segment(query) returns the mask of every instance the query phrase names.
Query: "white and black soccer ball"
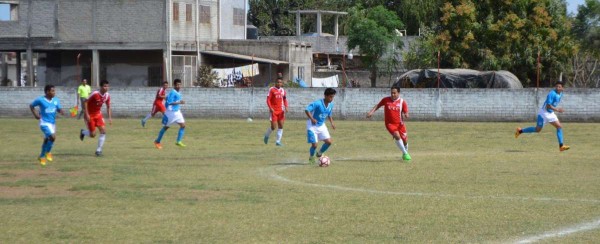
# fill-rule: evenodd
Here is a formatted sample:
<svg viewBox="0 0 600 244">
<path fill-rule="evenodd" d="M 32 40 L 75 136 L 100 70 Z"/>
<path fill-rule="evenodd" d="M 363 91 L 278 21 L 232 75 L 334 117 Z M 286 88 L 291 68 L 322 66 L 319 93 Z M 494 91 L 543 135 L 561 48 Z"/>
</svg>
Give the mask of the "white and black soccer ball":
<svg viewBox="0 0 600 244">
<path fill-rule="evenodd" d="M 326 167 L 330 165 L 330 161 L 331 162 L 329 157 L 327 156 L 321 156 L 319 159 L 319 166 L 322 167 Z"/>
</svg>

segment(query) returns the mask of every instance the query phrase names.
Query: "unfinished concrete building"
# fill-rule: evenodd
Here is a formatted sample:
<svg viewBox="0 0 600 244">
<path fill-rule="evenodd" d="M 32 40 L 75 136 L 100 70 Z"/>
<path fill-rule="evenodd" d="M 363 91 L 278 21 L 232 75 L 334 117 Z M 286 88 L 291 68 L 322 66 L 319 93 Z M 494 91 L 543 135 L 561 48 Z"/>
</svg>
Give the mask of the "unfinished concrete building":
<svg viewBox="0 0 600 244">
<path fill-rule="evenodd" d="M 276 72 L 282 71 L 290 77 L 298 76 L 297 72 L 305 72 L 300 76 L 310 76 L 310 46 L 304 46 L 288 41 L 275 43 L 275 48 L 260 48 L 270 43 L 246 42 L 246 16 L 247 0 L 52 0 L 0 0 L 0 6 L 10 10 L 10 19 L 0 21 L 0 53 L 14 53 L 15 59 L 14 77 L 24 77 L 24 82 L 12 81 L 8 86 L 42 86 L 48 83 L 61 86 L 76 86 L 81 79 L 88 79 L 95 85 L 105 78 L 114 86 L 158 86 L 164 80 L 171 81 L 176 78 L 182 79 L 185 86 L 195 86 L 197 65 L 206 64 L 221 67 L 258 63 L 262 74 L 256 78 L 263 80 L 272 80 Z M 302 69 L 290 69 L 290 63 L 296 60 L 304 60 L 308 54 L 308 62 L 301 63 Z M 7 81 L 9 69 L 3 67 L 0 80 Z M 298 46 L 304 47 L 299 59 L 294 56 Z"/>
</svg>

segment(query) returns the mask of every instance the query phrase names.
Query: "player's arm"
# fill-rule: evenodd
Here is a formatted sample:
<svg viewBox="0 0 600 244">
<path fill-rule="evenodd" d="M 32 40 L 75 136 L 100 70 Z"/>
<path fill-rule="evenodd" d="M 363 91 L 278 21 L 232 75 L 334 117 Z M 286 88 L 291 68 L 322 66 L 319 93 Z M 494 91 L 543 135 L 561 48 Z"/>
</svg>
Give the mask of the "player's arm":
<svg viewBox="0 0 600 244">
<path fill-rule="evenodd" d="M 58 103 L 57 109 L 58 113 L 64 116 L 65 114 L 61 106 L 60 107 L 60 103 Z"/>
<path fill-rule="evenodd" d="M 111 108 L 110 101 L 107 101 L 106 105 L 107 109 L 108 116 L 109 120 L 109 124 L 112 125 L 112 112 Z"/>
<path fill-rule="evenodd" d="M 409 112 L 408 107 L 406 101 L 403 101 L 402 108 L 401 116 L 402 114 L 404 118 L 402 119 L 408 119 L 409 117 Z"/>
<path fill-rule="evenodd" d="M 275 112 L 274 111 L 273 106 L 271 103 L 271 89 L 269 89 L 269 92 L 266 99 L 266 102 L 268 106 L 270 114 L 271 113 Z"/>
<path fill-rule="evenodd" d="M 557 112 L 561 113 L 565 111 L 563 110 L 565 109 L 552 106 L 549 102 L 547 105 L 546 103 L 546 109 L 550 109 Z"/>
<path fill-rule="evenodd" d="M 89 96 L 88 99 L 84 102 L 83 106 L 85 107 L 85 118 L 87 122 L 88 120 L 89 122 L 90 118 L 89 112 L 88 105 L 91 100 Z"/>
<path fill-rule="evenodd" d="M 333 120 L 332 116 L 330 116 L 332 115 L 328 116 L 328 119 L 331 125 L 333 130 L 337 129 L 336 128 L 336 127 Z"/>
<path fill-rule="evenodd" d="M 35 106 L 35 102 L 29 105 L 30 109 L 30 110 L 32 113 L 35 119 L 38 120 L 40 119 L 40 116 L 38 112 L 36 111 Z"/>
<path fill-rule="evenodd" d="M 283 97 L 283 102 L 285 109 L 285 113 L 289 112 L 288 111 L 288 102 L 285 94 Z"/>
<path fill-rule="evenodd" d="M 313 125 L 317 123 L 316 119 L 313 117 L 311 111 L 308 110 L 308 107 L 305 111 L 306 116 L 307 114 L 308 119 L 310 119 Z"/>
<path fill-rule="evenodd" d="M 374 112 L 380 108 L 384 103 L 384 100 L 383 99 L 369 111 L 366 116 L 367 118 L 371 118 Z"/>
</svg>

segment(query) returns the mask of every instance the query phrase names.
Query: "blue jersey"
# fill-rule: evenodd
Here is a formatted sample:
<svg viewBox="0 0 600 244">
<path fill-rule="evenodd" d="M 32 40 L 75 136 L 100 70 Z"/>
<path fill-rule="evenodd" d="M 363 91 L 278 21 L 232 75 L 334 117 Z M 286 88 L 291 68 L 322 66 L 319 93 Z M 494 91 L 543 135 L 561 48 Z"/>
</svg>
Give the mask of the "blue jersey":
<svg viewBox="0 0 600 244">
<path fill-rule="evenodd" d="M 172 104 L 172 103 L 181 101 L 181 94 L 177 91 L 174 89 L 172 89 L 166 98 L 166 102 L 167 110 L 172 111 L 179 111 L 180 107 L 180 105 L 178 104 Z"/>
<path fill-rule="evenodd" d="M 47 100 L 45 96 L 40 96 L 31 103 L 31 106 L 35 107 L 39 106 L 39 113 L 42 121 L 53 124 L 55 124 L 55 121 L 56 113 L 61 110 L 59 99 L 55 97 L 50 100 Z"/>
<path fill-rule="evenodd" d="M 323 125 L 325 120 L 332 115 L 333 107 L 333 102 L 330 102 L 327 107 L 325 106 L 324 99 L 320 99 L 313 102 L 306 107 L 306 111 L 309 111 L 312 115 L 317 121 L 317 122 L 316 126 L 320 126 Z"/>
<path fill-rule="evenodd" d="M 545 101 L 542 108 L 547 110 L 547 112 L 553 112 L 553 110 L 551 109 L 546 108 L 546 105 L 549 104 L 554 107 L 557 107 L 561 100 L 563 93 L 557 93 L 555 89 L 554 89 L 549 92 Z"/>
</svg>

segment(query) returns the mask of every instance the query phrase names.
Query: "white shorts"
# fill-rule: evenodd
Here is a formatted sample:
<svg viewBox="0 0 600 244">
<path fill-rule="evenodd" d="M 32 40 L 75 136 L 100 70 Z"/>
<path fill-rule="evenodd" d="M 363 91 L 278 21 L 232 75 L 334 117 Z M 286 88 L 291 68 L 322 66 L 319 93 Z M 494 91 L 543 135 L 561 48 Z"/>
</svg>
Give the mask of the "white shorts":
<svg viewBox="0 0 600 244">
<path fill-rule="evenodd" d="M 558 121 L 558 119 L 555 113 L 553 112 L 549 112 L 545 109 L 541 108 L 538 113 L 538 118 L 537 120 L 538 126 L 541 122 L 543 126 L 543 124 L 550 123 Z"/>
<path fill-rule="evenodd" d="M 307 132 L 307 142 L 310 143 L 317 143 L 318 141 L 322 141 L 330 138 L 330 133 L 329 135 L 328 129 L 325 123 L 319 126 L 313 125 L 311 121 L 312 120 L 307 120 L 307 126 L 306 124 Z"/>
<path fill-rule="evenodd" d="M 184 117 L 183 116 L 180 110 L 176 111 L 167 110 L 165 113 L 166 118 L 167 116 L 167 120 L 166 124 L 164 124 L 165 126 L 169 126 L 173 124 L 174 123 L 185 123 Z"/>
<path fill-rule="evenodd" d="M 49 123 L 44 121 L 41 118 L 40 121 L 39 125 L 41 130 L 47 138 L 53 134 L 55 134 L 56 130 L 56 124 Z"/>
</svg>

